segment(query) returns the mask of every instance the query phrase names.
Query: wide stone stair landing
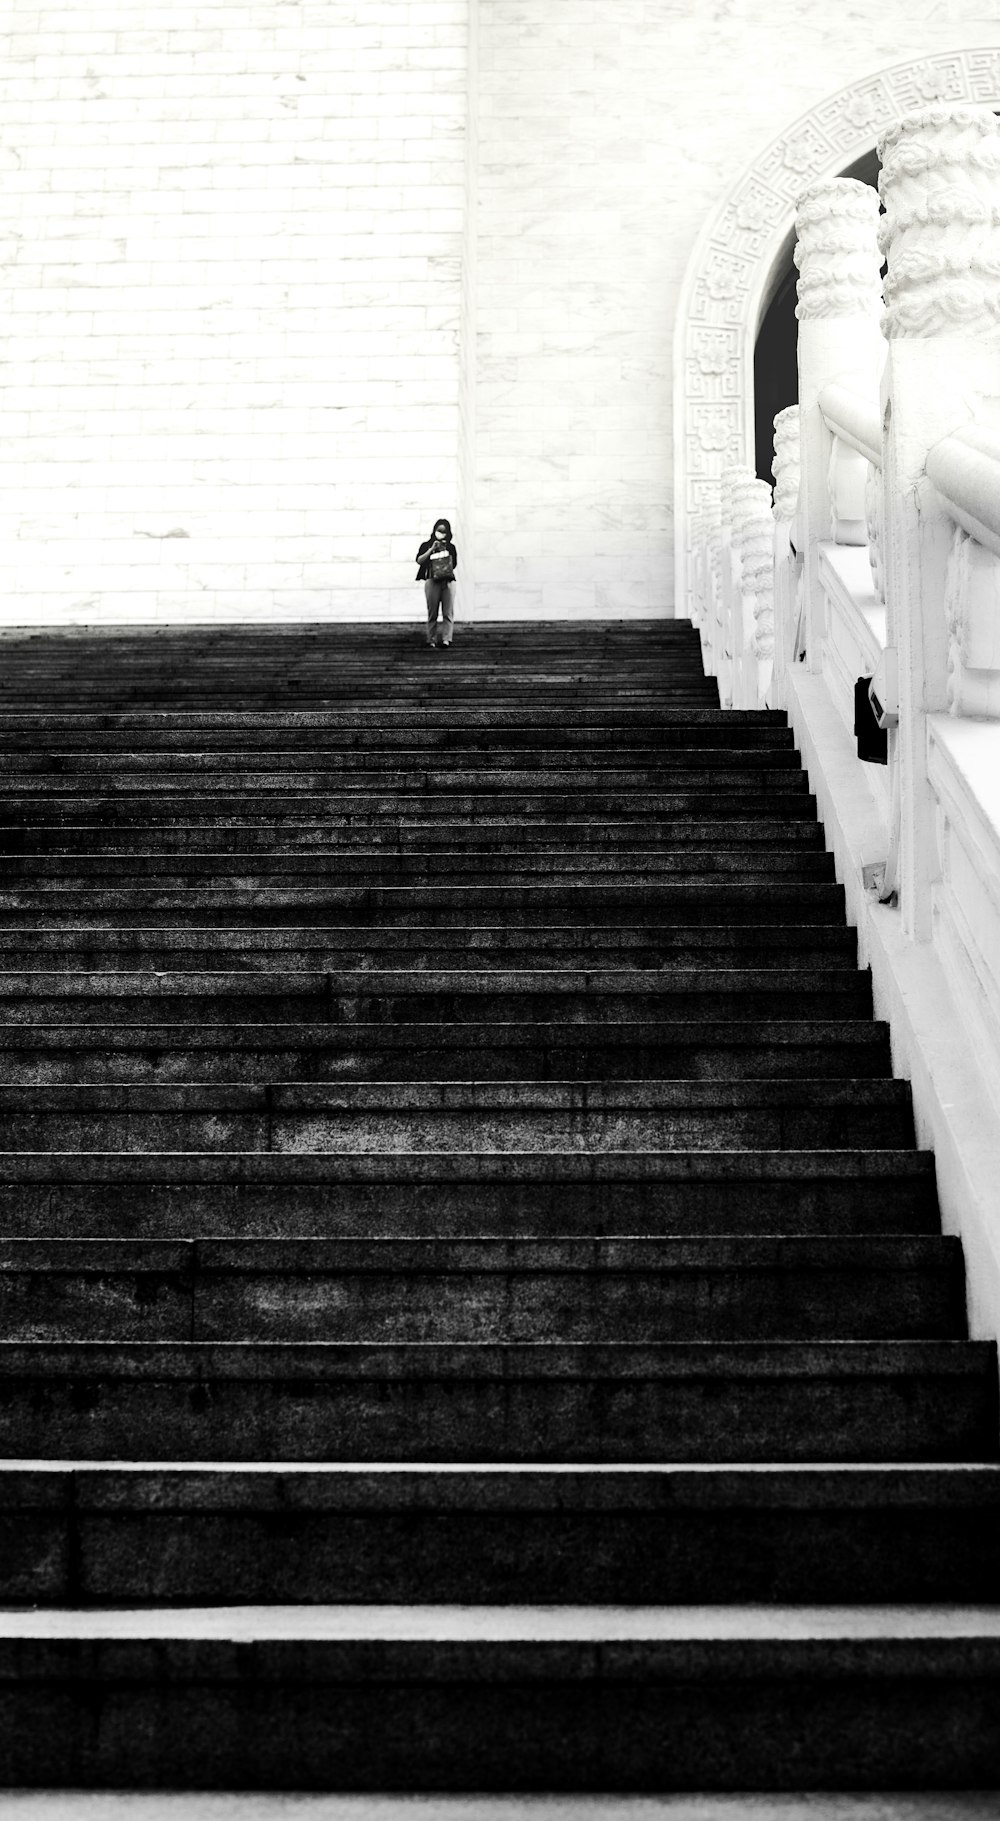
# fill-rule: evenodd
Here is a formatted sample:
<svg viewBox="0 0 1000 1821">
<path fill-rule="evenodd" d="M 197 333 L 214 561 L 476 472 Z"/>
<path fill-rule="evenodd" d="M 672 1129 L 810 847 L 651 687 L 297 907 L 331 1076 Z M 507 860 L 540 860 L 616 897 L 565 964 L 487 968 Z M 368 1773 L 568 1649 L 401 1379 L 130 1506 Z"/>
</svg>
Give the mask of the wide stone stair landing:
<svg viewBox="0 0 1000 1821">
<path fill-rule="evenodd" d="M 968 1788 L 1000 1785 L 1000 1482 L 995 1348 L 967 1338 L 962 1249 L 940 1231 L 932 1159 L 915 1148 L 908 1089 L 896 1080 L 785 717 L 720 711 L 686 623 L 463 629 L 446 653 L 401 627 L 24 635 L 0 647 L 0 1787 L 596 1791 Z"/>
</svg>

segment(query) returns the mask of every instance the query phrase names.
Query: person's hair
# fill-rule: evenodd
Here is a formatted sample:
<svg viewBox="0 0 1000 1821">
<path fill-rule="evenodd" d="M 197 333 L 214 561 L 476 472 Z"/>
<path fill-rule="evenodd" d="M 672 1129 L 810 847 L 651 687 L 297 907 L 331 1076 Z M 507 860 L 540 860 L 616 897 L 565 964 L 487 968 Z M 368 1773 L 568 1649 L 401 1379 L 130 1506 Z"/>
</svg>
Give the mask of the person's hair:
<svg viewBox="0 0 1000 1821">
<path fill-rule="evenodd" d="M 451 542 L 452 534 L 452 528 L 449 520 L 442 515 L 436 518 L 432 530 L 432 536 L 439 524 L 445 526 L 447 539 Z"/>
</svg>

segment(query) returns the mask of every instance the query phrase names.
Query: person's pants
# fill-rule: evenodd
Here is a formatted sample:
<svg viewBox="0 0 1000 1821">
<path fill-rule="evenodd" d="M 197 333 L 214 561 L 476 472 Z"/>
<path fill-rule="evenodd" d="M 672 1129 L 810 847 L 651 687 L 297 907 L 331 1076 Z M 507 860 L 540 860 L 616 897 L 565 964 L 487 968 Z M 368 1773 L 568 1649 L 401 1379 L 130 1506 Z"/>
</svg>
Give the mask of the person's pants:
<svg viewBox="0 0 1000 1821">
<path fill-rule="evenodd" d="M 443 644 L 450 645 L 453 635 L 454 611 L 454 588 L 453 583 L 428 579 L 425 583 L 425 596 L 427 607 L 427 643 L 434 643 L 439 604 L 442 612 Z"/>
</svg>

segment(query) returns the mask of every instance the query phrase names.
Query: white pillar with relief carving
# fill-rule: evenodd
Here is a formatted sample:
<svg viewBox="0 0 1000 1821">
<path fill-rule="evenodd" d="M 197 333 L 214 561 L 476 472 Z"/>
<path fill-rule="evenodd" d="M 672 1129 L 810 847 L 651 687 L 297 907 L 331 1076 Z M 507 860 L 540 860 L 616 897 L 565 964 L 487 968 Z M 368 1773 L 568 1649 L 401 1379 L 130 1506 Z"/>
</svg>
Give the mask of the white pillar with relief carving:
<svg viewBox="0 0 1000 1821">
<path fill-rule="evenodd" d="M 882 306 L 877 230 L 879 200 L 871 187 L 851 179 L 834 179 L 815 184 L 801 194 L 797 208 L 795 262 L 799 269 L 797 314 L 798 322 L 799 412 L 801 476 L 800 509 L 805 555 L 803 582 L 803 634 L 807 666 L 814 672 L 822 669 L 822 647 L 825 634 L 825 605 L 818 572 L 819 543 L 832 537 L 829 473 L 833 442 L 818 405 L 821 392 L 834 383 L 866 397 L 876 397 L 884 354 L 879 322 Z"/>
<path fill-rule="evenodd" d="M 767 706 L 785 707 L 784 679 L 787 667 L 793 662 L 800 596 L 801 561 L 797 554 L 802 542 L 797 527 L 800 487 L 800 443 L 799 406 L 785 407 L 774 419 L 774 616 L 774 641 L 772 678 L 767 693 Z"/>
<path fill-rule="evenodd" d="M 734 466 L 724 470 L 720 480 L 721 547 L 721 574 L 720 609 L 716 669 L 722 707 L 744 707 L 742 680 L 743 652 L 751 629 L 744 624 L 745 610 L 743 574 L 744 532 L 748 515 L 747 508 L 756 488 L 762 485 L 748 467 Z"/>
<path fill-rule="evenodd" d="M 770 678 L 770 663 L 773 651 L 773 627 L 774 525 L 772 511 L 772 493 L 769 484 L 753 477 L 734 493 L 734 540 L 739 556 L 740 586 L 740 617 L 734 631 L 737 642 L 734 667 L 733 707 L 755 710 L 763 706 L 763 696 Z"/>
<path fill-rule="evenodd" d="M 934 800 L 927 776 L 927 716 L 948 708 L 948 630 L 945 598 L 954 526 L 926 472 L 928 452 L 944 437 L 968 424 L 987 400 L 1000 397 L 1000 127 L 989 107 L 930 107 L 894 125 L 881 138 L 882 247 L 888 259 L 883 327 L 889 351 L 881 389 L 884 433 L 885 567 L 889 640 L 899 651 L 900 721 L 897 741 L 901 800 L 899 894 L 904 930 L 917 941 L 931 938 L 933 886 L 940 872 Z"/>
</svg>

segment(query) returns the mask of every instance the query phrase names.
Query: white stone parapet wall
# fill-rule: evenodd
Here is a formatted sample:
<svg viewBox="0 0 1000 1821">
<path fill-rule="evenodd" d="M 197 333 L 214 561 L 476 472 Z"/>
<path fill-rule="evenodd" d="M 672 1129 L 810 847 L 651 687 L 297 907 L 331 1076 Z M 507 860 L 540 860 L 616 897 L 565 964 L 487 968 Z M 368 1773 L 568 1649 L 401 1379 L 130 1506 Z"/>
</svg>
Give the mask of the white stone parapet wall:
<svg viewBox="0 0 1000 1821">
<path fill-rule="evenodd" d="M 800 307 L 799 366 L 802 484 L 794 538 L 807 588 L 806 663 L 793 663 L 787 630 L 771 700 L 788 712 L 858 934 L 859 960 L 871 966 L 875 1011 L 890 1027 L 895 1071 L 911 1080 L 917 1143 L 934 1150 L 942 1225 L 964 1241 L 970 1326 L 975 1335 L 1000 1337 L 1000 1234 L 995 1176 L 1000 1144 L 1000 538 L 1000 133 L 991 106 L 918 109 L 880 135 L 881 247 L 887 258 L 881 374 L 868 357 L 878 267 L 867 229 L 848 259 L 858 270 L 846 285 L 824 254 L 828 280 L 806 290 L 833 308 Z M 891 672 L 898 676 L 898 725 L 888 731 L 887 767 L 860 762 L 853 733 L 855 680 L 874 672 L 893 653 L 877 695 L 885 702 Z M 824 236 L 822 197 L 813 190 L 800 211 L 799 266 L 805 275 Z M 791 599 L 796 570 L 779 515 L 775 536 L 778 601 Z M 844 185 L 833 184 L 829 196 L 830 247 L 854 205 Z"/>
<path fill-rule="evenodd" d="M 467 0 L 383 0 L 378 4 L 245 6 L 241 0 L 175 0 L 161 9 L 122 0 L 73 8 L 52 2 L 7 11 L 0 68 L 0 254 L 4 270 L 0 551 L 3 620 L 365 617 L 423 611 L 411 557 L 439 514 L 459 519 L 459 341 L 463 309 Z"/>
</svg>

